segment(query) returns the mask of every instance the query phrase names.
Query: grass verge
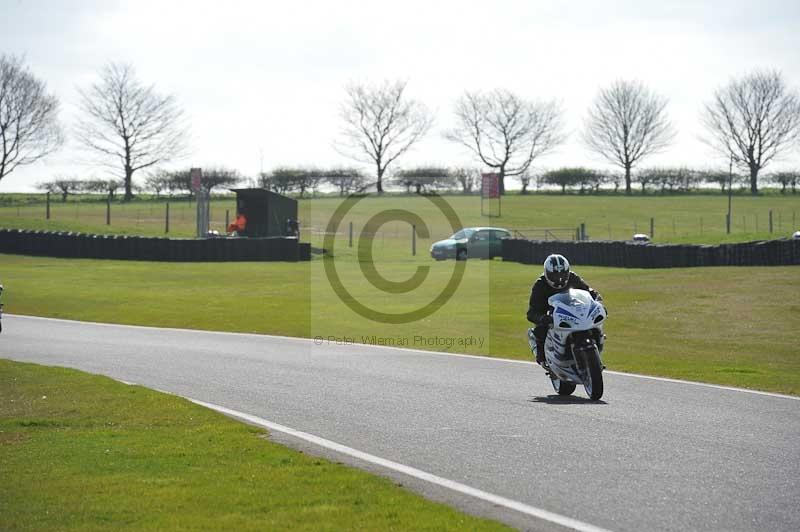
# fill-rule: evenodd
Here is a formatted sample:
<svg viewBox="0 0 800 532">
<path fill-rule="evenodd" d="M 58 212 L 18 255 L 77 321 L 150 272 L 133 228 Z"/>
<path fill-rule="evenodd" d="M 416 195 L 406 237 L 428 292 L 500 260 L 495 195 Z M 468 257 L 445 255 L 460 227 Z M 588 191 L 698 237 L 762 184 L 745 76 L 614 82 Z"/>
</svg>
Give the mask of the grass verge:
<svg viewBox="0 0 800 532">
<path fill-rule="evenodd" d="M 179 398 L 73 370 L 0 360 L 0 530 L 120 530 L 124 529 L 305 530 L 501 530 L 501 525 L 462 514 L 444 505 L 430 502 L 388 481 L 357 470 L 296 452 L 266 440 L 264 431 L 242 424 Z"/>
<path fill-rule="evenodd" d="M 160 263 L 62 259 L 0 255 L 0 273 L 6 288 L 7 312 L 102 322 L 311 337 L 369 343 L 373 338 L 408 342 L 403 347 L 458 352 L 530 360 L 524 333 L 528 323 L 524 319 L 531 282 L 540 274 L 538 267 L 494 261 L 468 261 L 463 280 L 448 302 L 436 313 L 410 323 L 397 325 L 376 322 L 357 315 L 334 294 L 318 260 L 307 263 Z M 743 267 L 642 270 L 575 266 L 577 271 L 602 292 L 611 313 L 606 330 L 609 337 L 604 360 L 610 369 L 800 395 L 800 353 L 795 342 L 800 325 L 800 267 Z M 454 261 L 432 264 L 420 256 L 418 261 L 385 260 L 377 265 L 384 276 L 395 280 L 408 278 L 419 265 L 431 266 L 426 284 L 408 294 L 387 296 L 365 283 L 358 264 L 345 258 L 336 260 L 342 279 L 354 297 L 392 313 L 420 307 L 448 278 Z M 483 338 L 483 344 L 429 344 L 431 338 L 457 339 Z"/>
<path fill-rule="evenodd" d="M 650 233 L 650 218 L 654 219 L 654 241 L 660 243 L 699 243 L 710 244 L 790 237 L 800 222 L 800 195 L 734 196 L 731 234 L 726 234 L 727 197 L 723 195 L 701 194 L 694 195 L 598 196 L 532 194 L 505 196 L 502 200 L 502 218 L 490 220 L 481 216 L 480 197 L 448 194 L 444 198 L 458 214 L 463 226 L 497 225 L 511 229 L 519 229 L 527 238 L 546 238 L 543 229 L 550 228 L 560 239 L 572 238 L 575 228 L 584 222 L 590 239 L 628 240 L 637 232 Z M 126 203 L 112 203 L 110 225 L 106 225 L 106 204 L 102 201 L 52 201 L 51 218 L 46 221 L 44 204 L 0 204 L 0 227 L 43 230 L 157 236 L 190 237 L 195 235 L 196 204 L 183 200 L 170 202 L 170 230 L 166 236 L 166 199 L 144 199 Z M 399 208 L 410 209 L 428 223 L 434 240 L 445 238 L 453 232 L 447 223 L 435 222 L 438 211 L 424 196 L 389 196 L 371 197 L 351 211 L 345 223 L 352 221 L 358 233 L 372 212 Z M 326 227 L 341 199 L 329 197 L 299 201 L 299 216 L 304 241 L 316 242 L 316 235 Z M 225 231 L 226 212 L 230 221 L 236 213 L 235 199 L 231 198 L 215 198 L 211 203 L 210 229 Z M 405 223 L 391 223 L 381 228 L 381 234 L 389 238 L 401 239 L 404 250 L 410 248 L 410 231 Z M 773 213 L 773 233 L 769 231 L 769 212 Z"/>
</svg>

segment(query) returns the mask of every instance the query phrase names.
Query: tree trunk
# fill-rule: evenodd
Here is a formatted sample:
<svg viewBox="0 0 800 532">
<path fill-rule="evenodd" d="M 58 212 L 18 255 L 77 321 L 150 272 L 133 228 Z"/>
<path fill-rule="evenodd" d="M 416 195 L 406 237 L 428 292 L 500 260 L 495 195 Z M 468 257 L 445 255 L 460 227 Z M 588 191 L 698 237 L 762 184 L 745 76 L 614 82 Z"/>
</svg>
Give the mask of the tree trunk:
<svg viewBox="0 0 800 532">
<path fill-rule="evenodd" d="M 626 195 L 630 195 L 632 194 L 631 185 L 631 169 L 630 165 L 626 165 L 625 168 L 625 178 L 626 188 L 625 193 Z M 644 184 L 643 186 L 643 193 L 644 191 Z"/>
<path fill-rule="evenodd" d="M 376 188 L 378 195 L 383 193 L 382 181 L 384 170 L 381 166 L 380 160 L 376 161 L 377 167 L 377 179 Z"/>
<path fill-rule="evenodd" d="M 757 177 L 758 179 L 758 168 L 754 166 L 750 166 L 750 180 L 751 194 L 754 195 L 758 194 Z"/>
<path fill-rule="evenodd" d="M 125 170 L 125 190 L 124 201 L 126 202 L 130 201 L 133 197 L 132 188 L 132 178 L 133 172 L 132 168 L 128 165 L 126 165 Z"/>
<path fill-rule="evenodd" d="M 499 194 L 501 195 L 505 195 L 504 179 L 505 175 L 504 170 L 502 167 L 499 174 Z"/>
</svg>

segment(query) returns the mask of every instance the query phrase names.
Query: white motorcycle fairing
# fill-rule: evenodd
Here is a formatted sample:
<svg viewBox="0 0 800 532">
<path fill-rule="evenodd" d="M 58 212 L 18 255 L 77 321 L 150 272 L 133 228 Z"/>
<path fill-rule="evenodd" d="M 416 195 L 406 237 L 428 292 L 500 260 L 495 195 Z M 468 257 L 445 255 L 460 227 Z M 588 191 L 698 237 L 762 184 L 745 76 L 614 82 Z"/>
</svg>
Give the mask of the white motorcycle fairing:
<svg viewBox="0 0 800 532">
<path fill-rule="evenodd" d="M 545 343 L 545 359 L 553 387 L 561 395 L 568 395 L 573 392 L 576 384 L 583 385 L 591 399 L 598 400 L 603 394 L 602 370 L 603 366 L 600 356 L 604 342 L 603 326 L 608 314 L 600 301 L 595 301 L 587 291 L 578 289 L 570 289 L 549 297 L 548 302 L 553 309 L 553 323 L 548 332 Z M 531 344 L 535 349 L 535 339 L 531 338 Z"/>
</svg>

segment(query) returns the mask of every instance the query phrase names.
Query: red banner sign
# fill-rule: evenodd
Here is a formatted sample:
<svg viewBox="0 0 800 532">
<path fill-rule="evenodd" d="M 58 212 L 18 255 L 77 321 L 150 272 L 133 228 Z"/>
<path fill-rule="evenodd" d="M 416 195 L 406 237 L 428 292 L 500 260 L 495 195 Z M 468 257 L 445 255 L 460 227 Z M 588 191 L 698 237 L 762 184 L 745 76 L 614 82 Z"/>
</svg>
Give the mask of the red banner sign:
<svg viewBox="0 0 800 532">
<path fill-rule="evenodd" d="M 201 168 L 191 168 L 190 172 L 191 182 L 191 188 L 193 192 L 199 192 L 201 185 L 202 172 Z"/>
<path fill-rule="evenodd" d="M 496 173 L 482 173 L 482 186 L 481 190 L 482 194 L 482 198 L 500 198 L 500 189 L 499 185 L 500 181 L 500 176 Z"/>
</svg>

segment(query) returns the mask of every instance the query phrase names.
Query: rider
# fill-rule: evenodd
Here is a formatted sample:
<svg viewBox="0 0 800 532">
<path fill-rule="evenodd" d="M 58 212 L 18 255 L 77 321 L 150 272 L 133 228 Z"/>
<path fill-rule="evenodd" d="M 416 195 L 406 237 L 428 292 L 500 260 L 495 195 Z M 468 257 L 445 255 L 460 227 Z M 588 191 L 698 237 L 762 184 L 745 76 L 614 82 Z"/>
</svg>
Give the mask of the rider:
<svg viewBox="0 0 800 532">
<path fill-rule="evenodd" d="M 536 341 L 536 362 L 541 365 L 545 364 L 544 346 L 549 326 L 553 323 L 552 310 L 548 303 L 549 297 L 555 294 L 570 288 L 587 290 L 595 300 L 602 299 L 599 293 L 593 289 L 578 275 L 570 270 L 569 261 L 561 254 L 551 254 L 544 260 L 544 271 L 542 275 L 534 284 L 531 291 L 527 320 L 537 325 L 532 331 Z"/>
</svg>

